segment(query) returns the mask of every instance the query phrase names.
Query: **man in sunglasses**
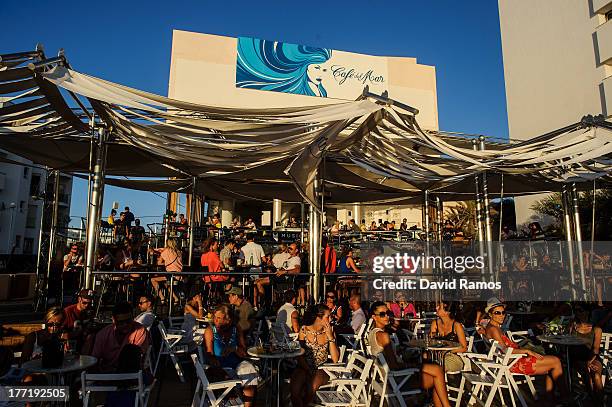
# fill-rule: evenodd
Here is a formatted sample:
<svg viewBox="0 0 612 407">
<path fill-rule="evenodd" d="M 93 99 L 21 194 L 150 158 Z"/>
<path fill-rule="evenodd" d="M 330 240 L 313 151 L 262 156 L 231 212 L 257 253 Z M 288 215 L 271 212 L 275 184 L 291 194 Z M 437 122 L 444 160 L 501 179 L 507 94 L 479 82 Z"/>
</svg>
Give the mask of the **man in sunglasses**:
<svg viewBox="0 0 612 407">
<path fill-rule="evenodd" d="M 138 303 L 137 303 L 140 313 L 134 320 L 142 325 L 149 331 L 157 318 L 153 311 L 153 298 L 150 294 L 146 294 L 139 297 Z"/>
<path fill-rule="evenodd" d="M 98 368 L 101 373 L 114 372 L 117 368 L 120 354 L 123 347 L 129 344 L 138 346 L 142 349 L 142 354 L 145 355 L 150 343 L 150 337 L 148 332 L 143 325 L 133 320 L 132 307 L 130 303 L 122 302 L 114 306 L 112 313 L 112 317 L 113 323 L 100 330 L 96 335 L 92 355 L 98 359 Z"/>
<path fill-rule="evenodd" d="M 72 335 L 77 333 L 83 325 L 83 321 L 90 319 L 90 312 L 93 307 L 93 302 L 94 294 L 93 290 L 84 289 L 79 292 L 76 304 L 73 304 L 64 308 L 65 317 L 64 322 L 64 329 Z"/>
</svg>

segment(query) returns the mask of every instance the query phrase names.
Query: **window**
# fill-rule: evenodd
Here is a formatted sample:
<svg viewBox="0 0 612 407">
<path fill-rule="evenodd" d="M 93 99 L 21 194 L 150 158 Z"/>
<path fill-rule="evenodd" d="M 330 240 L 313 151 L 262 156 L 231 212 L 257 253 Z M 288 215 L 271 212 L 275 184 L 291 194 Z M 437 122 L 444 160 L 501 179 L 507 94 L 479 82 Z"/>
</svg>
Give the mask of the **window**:
<svg viewBox="0 0 612 407">
<path fill-rule="evenodd" d="M 27 167 L 23 167 L 23 178 L 28 178 L 28 174 L 30 173 L 30 169 Z"/>
<path fill-rule="evenodd" d="M 32 174 L 30 185 L 30 196 L 38 196 L 40 191 L 40 186 L 41 178 L 40 174 Z"/>
<path fill-rule="evenodd" d="M 33 254 L 33 249 L 34 239 L 32 238 L 24 238 L 23 247 L 23 251 L 22 249 L 23 254 Z"/>
<path fill-rule="evenodd" d="M 37 205 L 28 205 L 28 210 L 26 220 L 26 228 L 36 228 L 37 209 Z"/>
<path fill-rule="evenodd" d="M 606 22 L 607 21 L 608 21 L 612 20 L 612 10 L 608 11 L 605 15 Z"/>
</svg>

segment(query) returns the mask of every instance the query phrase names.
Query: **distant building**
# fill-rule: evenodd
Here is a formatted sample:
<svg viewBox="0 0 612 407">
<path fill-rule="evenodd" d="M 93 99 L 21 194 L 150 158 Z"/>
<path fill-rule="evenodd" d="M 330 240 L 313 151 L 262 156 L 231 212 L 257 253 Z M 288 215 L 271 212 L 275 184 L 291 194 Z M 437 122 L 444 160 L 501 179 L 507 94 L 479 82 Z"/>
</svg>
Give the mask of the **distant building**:
<svg viewBox="0 0 612 407">
<path fill-rule="evenodd" d="M 612 114 L 612 23 L 612 0 L 499 0 L 499 11 L 508 114 L 509 134 L 511 139 L 526 140 L 579 121 L 585 114 L 595 115 L 602 114 L 609 118 Z M 516 199 L 517 225 L 533 220 L 534 214 L 530 207 L 544 195 Z"/>
<path fill-rule="evenodd" d="M 0 161 L 0 254 L 37 254 L 40 229 L 47 175 L 44 169 L 21 166 Z M 58 226 L 62 228 L 68 226 L 72 188 L 72 177 L 61 173 L 60 178 L 58 216 Z M 0 150 L 0 158 L 31 165 L 32 162 L 10 153 Z M 53 194 L 53 186 L 51 186 L 48 194 Z"/>
</svg>

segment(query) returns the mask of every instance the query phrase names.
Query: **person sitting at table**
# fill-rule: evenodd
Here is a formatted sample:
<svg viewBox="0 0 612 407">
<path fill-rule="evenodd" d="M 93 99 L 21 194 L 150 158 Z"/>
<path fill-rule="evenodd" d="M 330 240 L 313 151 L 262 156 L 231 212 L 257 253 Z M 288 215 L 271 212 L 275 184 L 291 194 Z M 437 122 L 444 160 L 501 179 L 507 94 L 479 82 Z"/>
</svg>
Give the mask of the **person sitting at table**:
<svg viewBox="0 0 612 407">
<path fill-rule="evenodd" d="M 265 286 L 270 285 L 274 279 L 274 275 L 273 277 L 268 276 L 266 277 L 259 277 L 255 279 L 254 284 L 254 307 L 258 309 L 259 303 L 259 298 L 265 295 Z M 286 267 L 288 259 L 292 256 L 288 252 L 287 244 L 281 243 L 278 248 L 277 252 L 272 258 L 272 264 L 276 270 L 282 269 Z"/>
<path fill-rule="evenodd" d="M 276 323 L 278 325 L 285 325 L 287 328 L 287 332 L 292 333 L 298 333 L 300 328 L 299 323 L 299 316 L 298 312 L 295 307 L 297 300 L 297 294 L 294 290 L 290 290 L 285 291 L 283 295 L 284 303 L 277 312 Z"/>
<path fill-rule="evenodd" d="M 462 370 L 464 364 L 462 358 L 456 354 L 462 353 L 467 351 L 467 342 L 465 332 L 462 324 L 456 320 L 459 309 L 456 302 L 443 300 L 437 304 L 436 309 L 437 318 L 432 323 L 429 334 L 433 339 L 452 341 L 460 344 L 460 348 L 453 350 L 445 354 L 444 361 L 444 367 L 446 372 L 457 372 Z"/>
<path fill-rule="evenodd" d="M 305 317 L 304 324 L 300 330 L 298 338 L 305 353 L 298 358 L 298 364 L 292 375 L 290 382 L 291 402 L 293 407 L 309 406 L 318 388 L 328 382 L 329 378 L 324 372 L 318 369 L 322 364 L 327 362 L 330 355 L 333 363 L 339 362 L 339 352 L 336 342 L 336 338 L 331 324 L 329 308 L 324 304 L 318 304 L 309 309 Z"/>
<path fill-rule="evenodd" d="M 137 305 L 140 313 L 134 320 L 139 323 L 143 325 L 148 331 L 150 331 L 157 318 L 157 317 L 153 311 L 153 297 L 149 294 L 144 294 L 139 297 Z"/>
<path fill-rule="evenodd" d="M 353 251 L 351 247 L 346 247 L 341 255 L 339 263 L 338 274 L 353 274 L 361 272 L 357 266 L 353 258 Z"/>
<path fill-rule="evenodd" d="M 150 337 L 148 332 L 144 326 L 133 320 L 132 307 L 128 302 L 120 302 L 113 307 L 112 314 L 112 324 L 101 329 L 95 336 L 95 340 L 91 354 L 98 359 L 98 370 L 102 373 L 107 373 L 114 372 L 117 368 L 121 351 L 125 345 L 130 344 L 139 346 L 142 350 L 142 354 L 146 354 L 147 349 L 150 344 Z"/>
<path fill-rule="evenodd" d="M 75 338 L 79 337 L 82 331 L 84 321 L 91 319 L 91 313 L 93 306 L 94 292 L 91 290 L 84 289 L 79 292 L 77 299 L 77 303 L 68 306 L 64 308 L 64 331 L 67 332 L 70 338 Z"/>
<path fill-rule="evenodd" d="M 366 316 L 364 311 L 361 306 L 361 296 L 357 294 L 352 294 L 349 300 L 350 316 L 349 320 L 349 324 L 353 332 L 353 333 L 357 333 L 363 324 L 366 323 Z"/>
<path fill-rule="evenodd" d="M 224 304 L 214 309 L 212 323 L 204 330 L 204 347 L 206 364 L 212 366 L 207 371 L 207 375 L 212 377 L 211 381 L 218 381 L 225 380 L 228 372 L 222 368 L 231 368 L 230 374 L 243 381 L 243 395 L 242 399 L 247 407 L 254 405 L 255 397 L 259 376 L 255 367 L 248 361 L 243 359 L 247 358 L 245 338 L 243 332 L 233 323 L 229 307 Z"/>
<path fill-rule="evenodd" d="M 132 247 L 131 243 L 127 238 L 118 245 L 115 257 L 115 270 L 119 270 L 126 271 L 130 269 L 134 266 L 134 259 L 132 259 Z"/>
<path fill-rule="evenodd" d="M 197 319 L 203 319 L 206 311 L 203 306 L 202 293 L 194 291 L 188 295 L 188 299 L 184 307 L 184 319 L 180 329 L 184 331 L 185 333 L 183 337 L 180 341 L 181 344 L 187 345 L 189 349 L 195 349 L 199 343 L 194 336 L 194 331 L 198 326 Z"/>
<path fill-rule="evenodd" d="M 295 216 L 291 216 L 289 221 L 287 223 L 287 227 L 290 228 L 296 228 L 300 227 L 300 225 L 297 220 Z"/>
<path fill-rule="evenodd" d="M 398 290 L 395 294 L 395 301 L 389 304 L 389 308 L 393 313 L 395 318 L 400 318 L 409 317 L 416 318 L 416 311 L 415 307 L 413 303 L 407 301 L 405 293 Z"/>
<path fill-rule="evenodd" d="M 234 286 L 225 292 L 228 297 L 229 304 L 233 307 L 233 319 L 242 332 L 247 336 L 250 332 L 255 322 L 255 315 L 253 307 L 244 297 L 241 287 Z"/>
<path fill-rule="evenodd" d="M 234 217 L 230 225 L 230 229 L 236 229 L 241 227 L 241 223 L 238 217 Z"/>
<path fill-rule="evenodd" d="M 233 255 L 235 245 L 235 241 L 231 239 L 228 239 L 219 254 L 219 258 L 224 269 L 228 270 L 235 265 Z"/>
<path fill-rule="evenodd" d="M 162 249 L 155 249 L 151 250 L 152 254 L 158 254 L 158 265 L 163 265 L 166 272 L 180 273 L 183 267 L 182 258 L 182 252 L 178 247 L 177 241 L 173 238 L 168 238 L 165 247 Z M 160 299 L 162 305 L 165 304 L 166 299 L 162 290 L 160 290 L 160 283 L 166 283 L 168 280 L 166 276 L 157 276 L 150 279 L 151 283 L 156 294 Z M 179 299 L 175 292 L 173 290 L 173 301 L 178 303 Z"/>
<path fill-rule="evenodd" d="M 44 319 L 43 328 L 29 333 L 25 338 L 21 354 L 21 363 L 42 357 L 43 349 L 43 343 L 50 339 L 52 335 L 61 335 L 63 331 L 65 316 L 64 310 L 59 307 L 52 307 L 47 310 Z"/>
<path fill-rule="evenodd" d="M 204 271 L 211 273 L 222 273 L 223 268 L 218 252 L 217 254 L 218 246 L 218 241 L 214 238 L 208 238 L 202 245 L 201 265 Z M 201 277 L 211 291 L 212 290 L 217 294 L 221 295 L 223 290 L 216 286 L 229 280 L 228 276 L 222 275 L 218 275 L 206 275 Z"/>
<path fill-rule="evenodd" d="M 251 230 L 255 230 L 256 229 L 256 225 L 252 218 L 250 216 L 245 223 L 244 221 L 243 228 Z"/>
<path fill-rule="evenodd" d="M 384 302 L 378 301 L 372 304 L 370 312 L 374 322 L 373 329 L 369 332 L 368 337 L 371 354 L 375 357 L 382 353 L 388 365 L 391 370 L 399 370 L 407 368 L 404 364 L 398 360 L 394 350 L 392 341 L 387 329 L 389 325 L 390 312 Z M 433 389 L 433 402 L 435 407 L 450 407 L 446 385 L 444 372 L 440 366 L 432 363 L 423 363 L 421 370 L 421 387 L 426 390 Z"/>
<path fill-rule="evenodd" d="M 329 290 L 326 295 L 325 305 L 327 306 L 330 311 L 330 320 L 332 325 L 338 325 L 342 319 L 344 315 L 344 311 L 342 306 L 337 303 L 337 298 L 335 293 L 333 290 Z"/>
<path fill-rule="evenodd" d="M 571 329 L 572 334 L 584 340 L 586 345 L 572 347 L 572 364 L 576 366 L 584 377 L 589 378 L 586 381 L 589 386 L 594 397 L 594 401 L 599 405 L 603 405 L 603 389 L 602 374 L 603 366 L 600 351 L 602 332 L 601 328 L 590 323 L 590 311 L 582 304 L 578 303 L 574 308 L 575 316 Z"/>
<path fill-rule="evenodd" d="M 487 306 L 484 311 L 490 316 L 490 322 L 487 324 L 485 334 L 487 338 L 497 341 L 504 349 L 512 348 L 514 354 L 521 354 L 525 355 L 514 364 L 510 370 L 510 372 L 528 375 L 546 375 L 546 393 L 550 400 L 554 399 L 554 387 L 556 387 L 561 391 L 562 397 L 567 395 L 567 391 L 563 377 L 563 368 L 560 360 L 557 356 L 542 355 L 531 350 L 521 348 L 504 334 L 501 328 L 506 316 L 506 305 L 497 298 L 492 296 L 487 302 Z"/>
</svg>

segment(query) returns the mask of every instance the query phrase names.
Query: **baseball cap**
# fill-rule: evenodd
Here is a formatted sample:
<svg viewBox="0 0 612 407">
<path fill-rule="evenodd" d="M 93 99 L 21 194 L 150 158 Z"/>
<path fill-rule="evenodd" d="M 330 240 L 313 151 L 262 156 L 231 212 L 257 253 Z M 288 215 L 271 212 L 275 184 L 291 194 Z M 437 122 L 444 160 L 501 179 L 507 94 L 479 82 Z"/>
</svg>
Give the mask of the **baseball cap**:
<svg viewBox="0 0 612 407">
<path fill-rule="evenodd" d="M 228 295 L 232 294 L 237 295 L 242 295 L 243 293 L 241 288 L 236 286 L 234 286 L 224 292 Z"/>
<path fill-rule="evenodd" d="M 82 289 L 79 293 L 79 297 L 86 299 L 93 299 L 95 294 L 94 295 L 94 291 L 89 289 Z"/>
</svg>

